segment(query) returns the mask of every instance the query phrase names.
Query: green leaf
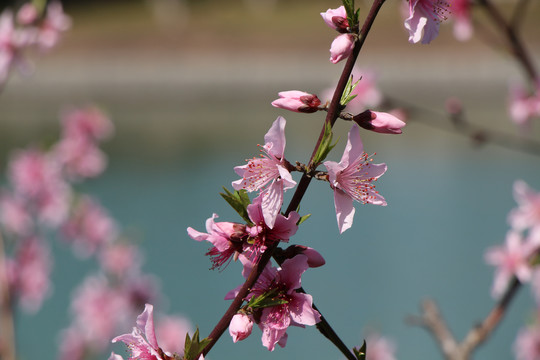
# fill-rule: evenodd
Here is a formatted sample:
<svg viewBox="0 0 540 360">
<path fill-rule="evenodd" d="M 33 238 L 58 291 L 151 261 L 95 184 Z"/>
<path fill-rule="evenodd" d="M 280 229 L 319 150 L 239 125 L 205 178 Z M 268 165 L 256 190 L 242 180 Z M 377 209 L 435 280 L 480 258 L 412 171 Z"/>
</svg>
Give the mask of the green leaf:
<svg viewBox="0 0 540 360">
<path fill-rule="evenodd" d="M 191 339 L 187 333 L 186 338 L 184 349 L 184 360 L 197 360 L 197 357 L 212 340 L 208 338 L 202 339 L 204 340 L 199 340 L 199 329 L 197 328 Z"/>
<path fill-rule="evenodd" d="M 298 226 L 308 219 L 311 215 L 312 214 L 309 214 L 302 216 L 297 223 L 297 227 Z"/>
<path fill-rule="evenodd" d="M 260 295 L 256 297 L 252 297 L 248 303 L 247 306 L 254 309 L 258 308 L 262 308 L 271 307 L 279 305 L 288 303 L 288 300 L 278 298 L 279 293 L 279 289 L 274 289 Z"/>
<path fill-rule="evenodd" d="M 248 195 L 246 190 L 242 189 L 238 191 L 236 189 L 233 193 L 227 189 L 228 188 L 223 187 L 225 193 L 219 193 L 227 202 L 248 224 L 252 224 L 252 223 L 247 212 L 247 207 L 251 202 Z"/>
<path fill-rule="evenodd" d="M 358 95 L 352 94 L 351 94 L 354 90 L 358 84 L 361 79 L 357 80 L 354 84 L 352 83 L 353 79 L 353 78 L 352 74 L 348 81 L 341 98 L 340 101 L 340 105 L 345 106 Z"/>
<path fill-rule="evenodd" d="M 364 339 L 363 345 L 358 349 L 357 348 L 353 348 L 353 352 L 357 359 L 360 360 L 364 360 L 366 359 L 367 349 L 367 345 Z"/>
<path fill-rule="evenodd" d="M 325 123 L 325 128 L 323 138 L 319 146 L 311 164 L 308 167 L 308 171 L 314 169 L 326 158 L 329 153 L 335 146 L 337 142 L 332 145 L 332 138 L 333 136 L 332 129 L 329 123 Z"/>
<path fill-rule="evenodd" d="M 349 26 L 352 30 L 358 23 L 358 16 L 359 10 L 355 10 L 354 0 L 343 0 L 343 4 L 345 8 L 347 14 L 347 18 L 349 25 Z"/>
</svg>

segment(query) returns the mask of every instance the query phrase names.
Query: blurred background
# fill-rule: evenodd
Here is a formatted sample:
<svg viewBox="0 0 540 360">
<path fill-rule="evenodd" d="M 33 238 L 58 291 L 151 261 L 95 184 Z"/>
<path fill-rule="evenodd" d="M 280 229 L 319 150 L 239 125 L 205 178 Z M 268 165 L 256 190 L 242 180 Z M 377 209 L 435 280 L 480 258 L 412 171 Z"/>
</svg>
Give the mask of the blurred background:
<svg viewBox="0 0 540 360">
<path fill-rule="evenodd" d="M 116 136 L 104 145 L 110 161 L 105 175 L 80 185 L 78 189 L 96 196 L 145 252 L 145 270 L 157 276 L 167 300 L 154 306 L 161 312 L 185 314 L 206 337 L 228 306 L 223 295 L 243 281 L 239 264 L 233 263 L 222 272 L 208 270 L 207 245 L 193 241 L 185 234 L 188 226 L 203 231 L 205 220 L 216 212 L 222 221 L 240 221 L 217 193 L 238 178 L 232 169 L 257 153 L 265 132 L 279 114 L 287 118 L 287 160 L 306 162 L 313 149 L 324 116 L 290 113 L 270 106 L 279 91 L 296 89 L 318 94 L 336 82 L 343 65 L 328 62 L 330 44 L 336 34 L 325 25 L 318 13 L 340 5 L 338 1 L 228 0 L 68 1 L 62 2 L 74 25 L 58 46 L 46 55 L 30 54 L 36 73 L 29 77 L 14 75 L 0 96 L 0 163 L 3 169 L 11 150 L 55 138 L 59 132 L 58 115 L 63 106 L 95 103 L 107 110 L 116 126 Z M 526 83 L 514 59 L 487 44 L 481 32 L 467 43 L 454 40 L 451 23 L 442 25 L 439 37 L 429 46 L 408 44 L 399 1 L 388 1 L 381 11 L 359 57 L 358 67 L 377 72 L 380 89 L 391 99 L 430 110 L 409 112 L 409 123 L 399 137 L 362 132 L 366 152 L 375 153 L 374 162 L 387 162 L 388 172 L 377 182 L 377 188 L 390 205 L 383 207 L 356 204 L 355 226 L 339 237 L 331 193 L 327 183 L 312 184 L 302 205 L 302 212 L 313 214 L 291 241 L 317 248 L 327 260 L 326 266 L 305 273 L 302 284 L 348 346 L 360 346 L 367 330 L 375 330 L 396 341 L 398 359 L 433 359 L 441 357 L 431 337 L 424 330 L 407 325 L 403 319 L 418 312 L 422 299 L 435 298 L 458 340 L 489 312 L 494 303 L 490 293 L 494 270 L 482 260 L 487 247 L 502 244 L 508 229 L 507 214 L 514 206 L 512 183 L 519 178 L 540 191 L 540 156 L 489 144 L 477 147 L 470 139 L 452 132 L 443 108 L 448 97 L 460 98 L 472 123 L 516 136 L 520 132 L 509 120 L 507 106 L 509 82 Z M 37 315 L 17 314 L 17 333 L 21 359 L 56 359 L 59 330 L 69 325 L 68 307 L 73 289 L 97 264 L 76 259 L 65 245 L 55 244 L 54 292 Z M 341 354 L 314 329 L 291 328 L 287 346 L 270 353 L 261 346 L 259 329 L 242 343 L 234 344 L 226 333 L 207 358 L 211 359 L 282 358 L 341 359 Z M 476 359 L 509 359 L 517 330 L 533 316 L 533 301 L 528 286 L 522 289 L 495 335 L 477 353 Z M 540 4 L 533 1 L 520 29 L 525 42 L 540 67 Z M 335 130 L 341 141 L 329 158 L 339 161 L 350 124 L 338 123 Z M 371 1 L 357 1 L 363 19 Z M 540 138 L 538 123 L 527 136 Z M 116 344 L 110 349 L 123 354 L 124 346 Z M 503 10 L 513 2 L 502 1 Z M 2 6 L 15 4 L 3 0 Z"/>
</svg>

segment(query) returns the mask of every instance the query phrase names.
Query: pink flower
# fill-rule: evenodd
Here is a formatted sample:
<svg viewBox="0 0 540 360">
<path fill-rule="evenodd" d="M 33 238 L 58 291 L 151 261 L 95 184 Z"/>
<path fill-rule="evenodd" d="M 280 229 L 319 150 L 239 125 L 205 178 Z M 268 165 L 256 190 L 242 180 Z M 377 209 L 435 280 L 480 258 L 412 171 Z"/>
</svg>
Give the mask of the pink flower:
<svg viewBox="0 0 540 360">
<path fill-rule="evenodd" d="M 45 298 L 50 294 L 51 286 L 50 275 L 52 268 L 52 261 L 49 249 L 44 241 L 34 236 L 23 241 L 17 252 L 15 263 L 15 292 L 23 309 L 28 312 L 34 313 L 40 308 Z"/>
<path fill-rule="evenodd" d="M 22 52 L 24 48 L 30 45 L 33 37 L 31 30 L 21 29 L 16 29 L 14 25 L 13 14 L 10 10 L 5 10 L 0 15 L 0 85 L 7 81 L 11 68 L 16 66 L 24 73 L 29 73 L 29 66 L 23 61 Z"/>
<path fill-rule="evenodd" d="M 511 230 L 507 235 L 504 246 L 498 246 L 488 249 L 485 254 L 485 259 L 488 264 L 496 266 L 495 277 L 492 289 L 492 293 L 493 297 L 500 296 L 506 289 L 510 281 L 513 276 L 517 277 L 521 283 L 527 282 L 531 279 L 532 273 L 532 269 L 529 263 L 529 258 L 536 246 L 531 242 L 524 241 L 519 233 Z"/>
<path fill-rule="evenodd" d="M 396 347 L 394 343 L 388 339 L 378 334 L 369 334 L 366 339 L 367 349 L 367 360 L 396 360 L 395 353 L 396 351 Z"/>
<path fill-rule="evenodd" d="M 473 28 L 471 19 L 471 15 L 470 6 L 471 8 L 470 0 L 453 0 L 451 7 L 452 13 L 452 17 L 454 20 L 454 35 L 456 39 L 460 41 L 464 41 L 469 40 L 472 36 L 473 32 Z"/>
<path fill-rule="evenodd" d="M 405 27 L 409 32 L 409 43 L 417 43 L 421 40 L 423 44 L 427 44 L 433 40 L 438 34 L 440 23 L 444 20 L 446 20 L 450 5 L 446 0 L 409 0 L 409 16 L 405 21 Z"/>
<path fill-rule="evenodd" d="M 104 276 L 91 276 L 86 278 L 82 284 L 77 288 L 72 299 L 71 310 L 74 317 L 73 331 L 78 332 L 88 346 L 103 351 L 112 337 L 119 328 L 123 328 L 129 324 L 130 317 L 133 316 L 133 307 L 127 293 L 121 290 L 112 287 Z"/>
<path fill-rule="evenodd" d="M 234 343 L 245 339 L 251 334 L 253 326 L 253 321 L 250 316 L 243 313 L 237 313 L 232 317 L 229 327 L 229 332 L 232 338 Z"/>
<path fill-rule="evenodd" d="M 105 170 L 107 161 L 104 153 L 90 140 L 81 137 L 79 138 L 65 138 L 60 141 L 54 150 L 56 155 L 63 166 L 65 173 L 69 178 L 77 180 L 83 178 L 95 177 L 99 175 Z"/>
<path fill-rule="evenodd" d="M 312 113 L 318 111 L 321 104 L 321 102 L 317 96 L 315 95 L 300 91 L 293 90 L 291 91 L 286 91 L 278 93 L 280 98 L 271 102 L 272 106 L 283 109 L 296 112 Z"/>
<path fill-rule="evenodd" d="M 124 360 L 122 356 L 114 353 L 115 352 L 111 352 L 111 354 L 109 358 L 107 359 L 110 360 Z"/>
<path fill-rule="evenodd" d="M 513 189 L 514 199 L 518 204 L 518 208 L 513 209 L 510 213 L 508 219 L 509 222 L 512 227 L 517 230 L 524 230 L 528 228 L 536 228 L 540 229 L 540 193 L 530 188 L 524 181 L 519 180 L 514 183 Z"/>
<path fill-rule="evenodd" d="M 276 293 L 274 297 L 286 302 L 275 306 L 257 309 L 261 312 L 258 323 L 263 332 L 262 343 L 268 350 L 273 351 L 276 344 L 284 347 L 287 338 L 286 331 L 289 326 L 315 325 L 320 319 L 320 314 L 312 308 L 312 297 L 307 294 L 295 292 L 301 285 L 301 276 L 308 267 L 307 256 L 299 255 L 284 262 L 281 268 L 276 268 L 269 266 L 265 268 L 247 298 L 257 297 L 269 292 Z M 243 256 L 239 256 L 244 265 L 243 276 L 247 278 L 253 267 L 253 263 Z M 235 297 L 238 290 L 236 289 L 227 294 L 226 299 L 231 299 Z"/>
<path fill-rule="evenodd" d="M 517 360 L 538 360 L 540 357 L 540 327 L 537 325 L 522 329 L 521 329 L 518 334 L 514 344 L 514 352 Z"/>
<path fill-rule="evenodd" d="M 0 222 L 5 229 L 10 232 L 19 236 L 29 235 L 33 226 L 33 222 L 25 203 L 21 197 L 6 191 L 1 193 L 0 194 Z"/>
<path fill-rule="evenodd" d="M 42 193 L 47 192 L 49 188 L 54 187 L 62 180 L 59 166 L 52 157 L 45 153 L 35 149 L 29 149 L 27 150 L 20 150 L 14 153 L 10 160 L 8 172 L 11 182 L 17 192 L 24 196 L 31 197 L 39 197 Z"/>
<path fill-rule="evenodd" d="M 245 231 L 250 235 L 247 241 L 247 245 L 245 250 L 249 250 L 252 254 L 248 256 L 251 261 L 257 262 L 259 254 L 264 252 L 267 246 L 277 241 L 288 242 L 290 238 L 295 234 L 298 229 L 297 223 L 300 219 L 300 215 L 294 211 L 286 217 L 279 213 L 275 220 L 274 226 L 270 227 L 266 222 L 264 215 L 264 209 L 262 205 L 262 196 L 257 196 L 251 204 L 247 206 L 247 212 L 250 219 L 253 223 L 253 226 L 248 226 Z"/>
<path fill-rule="evenodd" d="M 319 267 L 324 265 L 325 261 L 321 254 L 314 249 L 313 248 L 300 245 L 291 245 L 285 250 L 278 250 L 279 248 L 274 252 L 274 256 L 278 256 L 283 261 L 287 259 L 293 258 L 298 255 L 301 254 L 307 257 L 308 266 L 311 268 Z"/>
<path fill-rule="evenodd" d="M 357 124 L 353 124 L 348 136 L 348 141 L 340 163 L 329 161 L 324 162 L 324 166 L 327 167 L 330 185 L 334 191 L 334 199 L 338 225 L 341 234 L 352 226 L 355 210 L 353 206 L 353 199 L 363 204 L 367 203 L 385 206 L 387 201 L 376 191 L 372 182 L 376 180 L 385 173 L 387 168 L 386 164 L 372 164 L 368 156 L 364 151 Z"/>
<path fill-rule="evenodd" d="M 395 116 L 388 113 L 366 110 L 366 111 L 357 115 L 352 118 L 357 124 L 365 129 L 380 133 L 393 134 L 401 134 L 402 132 L 401 128 L 405 126 L 406 124 Z"/>
<path fill-rule="evenodd" d="M 168 360 L 173 358 L 165 354 L 158 344 L 154 329 L 153 310 L 153 306 L 146 303 L 144 312 L 137 317 L 137 326 L 133 328 L 132 334 L 124 334 L 114 338 L 112 342 L 122 341 L 127 345 L 131 353 L 129 360 Z"/>
<path fill-rule="evenodd" d="M 199 241 L 205 240 L 210 242 L 213 246 L 207 253 L 211 258 L 213 264 L 212 269 L 221 267 L 229 261 L 232 256 L 238 256 L 242 251 L 248 236 L 245 225 L 229 222 L 216 222 L 214 221 L 218 216 L 214 213 L 213 216 L 206 221 L 206 229 L 207 233 L 202 233 L 197 231 L 190 227 L 187 230 L 189 236 L 193 239 Z"/>
<path fill-rule="evenodd" d="M 180 355 L 183 354 L 185 342 L 186 334 L 192 332 L 192 325 L 188 320 L 180 316 L 166 316 L 158 319 L 156 327 L 156 335 L 160 340 L 161 349 L 167 354 L 171 354 L 175 353 Z"/>
<path fill-rule="evenodd" d="M 325 13 L 320 13 L 323 19 L 328 26 L 340 32 L 346 32 L 349 25 L 347 18 L 347 14 L 344 6 L 341 6 L 335 9 L 328 9 Z"/>
<path fill-rule="evenodd" d="M 36 21 L 38 17 L 39 16 L 38 11 L 35 5 L 31 3 L 26 3 L 21 6 L 17 13 L 17 22 L 22 25 L 29 25 Z"/>
<path fill-rule="evenodd" d="M 330 51 L 331 55 L 330 60 L 334 65 L 344 59 L 348 58 L 352 51 L 354 47 L 355 39 L 354 35 L 347 33 L 339 35 L 335 38 L 331 45 Z"/>
<path fill-rule="evenodd" d="M 114 127 L 111 121 L 102 110 L 94 106 L 87 106 L 87 107 L 68 109 L 64 110 L 61 114 L 61 120 L 63 127 L 63 136 L 66 138 L 83 138 L 90 139 L 95 141 L 99 140 L 103 140 L 110 137 L 114 131 Z"/>
<path fill-rule="evenodd" d="M 67 30 L 71 27 L 71 19 L 63 11 L 62 5 L 60 1 L 52 1 L 47 7 L 46 16 L 40 28 L 38 38 L 38 43 L 42 49 L 47 50 L 55 46 L 59 41 L 61 33 Z"/>
<path fill-rule="evenodd" d="M 118 278 L 124 278 L 130 274 L 139 270 L 142 262 L 138 247 L 133 244 L 125 242 L 116 242 L 104 247 L 101 252 L 99 258 L 101 266 L 106 272 L 115 276 Z"/>
<path fill-rule="evenodd" d="M 521 85 L 513 85 L 510 89 L 509 110 L 510 116 L 513 122 L 524 130 L 528 130 L 532 118 L 536 117 L 540 117 L 540 80 L 536 81 L 536 85 L 532 93 L 528 93 Z"/>
<path fill-rule="evenodd" d="M 283 203 L 283 195 L 284 191 L 294 187 L 296 183 L 292 178 L 288 168 L 288 163 L 284 157 L 284 153 L 286 141 L 284 132 L 286 121 L 283 117 L 278 117 L 264 137 L 265 142 L 260 159 L 254 158 L 246 165 L 234 167 L 235 172 L 243 178 L 232 183 L 233 188 L 237 190 L 244 189 L 250 192 L 259 190 L 263 196 L 262 201 L 263 213 L 266 225 L 271 229 L 274 225 L 275 221 Z"/>
<path fill-rule="evenodd" d="M 76 252 L 81 256 L 85 257 L 93 254 L 102 246 L 113 241 L 117 235 L 117 227 L 114 221 L 110 218 L 105 209 L 89 196 L 82 196 L 79 200 L 73 210 L 73 212 L 68 220 L 63 226 L 63 232 L 66 241 L 72 243 Z"/>
</svg>

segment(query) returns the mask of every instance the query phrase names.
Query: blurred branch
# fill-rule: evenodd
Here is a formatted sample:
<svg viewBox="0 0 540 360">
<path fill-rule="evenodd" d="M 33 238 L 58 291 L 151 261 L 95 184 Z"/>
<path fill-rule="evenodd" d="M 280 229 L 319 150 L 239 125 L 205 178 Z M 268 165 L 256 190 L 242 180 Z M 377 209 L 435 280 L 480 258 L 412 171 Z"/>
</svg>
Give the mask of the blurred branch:
<svg viewBox="0 0 540 360">
<path fill-rule="evenodd" d="M 9 288 L 8 273 L 4 241 L 1 232 L 0 235 L 0 317 L 1 315 L 0 324 L 0 340 L 1 344 L 0 349 L 0 358 L 4 360 L 16 360 L 16 355 L 15 336 L 12 303 Z"/>
<path fill-rule="evenodd" d="M 526 74 L 531 84 L 538 79 L 538 73 L 534 66 L 530 56 L 519 37 L 517 36 L 516 29 L 513 24 L 505 20 L 505 19 L 496 7 L 492 3 L 490 0 L 477 0 L 477 2 L 484 10 L 497 27 L 503 32 L 507 39 L 510 51 L 519 62 Z M 522 15 L 518 9 L 518 19 L 521 20 Z M 514 13 L 514 21 L 516 18 L 516 13 Z M 525 1 L 521 1 L 522 4 Z"/>
<path fill-rule="evenodd" d="M 525 15 L 525 11 L 529 2 L 529 0 L 519 0 L 514 9 L 510 23 L 515 32 L 516 31 L 517 31 L 519 26 L 523 23 L 523 19 Z"/>
<path fill-rule="evenodd" d="M 540 156 L 540 141 L 499 131 L 489 130 L 483 127 L 472 124 L 467 120 L 463 111 L 455 114 L 445 113 L 416 105 L 393 98 L 388 98 L 389 104 L 394 107 L 403 107 L 408 110 L 425 113 L 431 115 L 428 117 L 414 117 L 414 121 L 437 129 L 462 135 L 471 139 L 475 145 L 494 144 L 503 148 L 515 150 L 526 153 L 531 155 Z M 447 118 L 451 121 L 449 125 L 447 122 L 434 120 L 436 118 L 442 119 Z"/>
<path fill-rule="evenodd" d="M 492 334 L 504 316 L 511 301 L 515 296 L 521 284 L 518 280 L 514 277 L 505 293 L 487 316 L 480 324 L 473 327 L 461 343 L 458 343 L 448 328 L 446 323 L 441 315 L 437 305 L 433 300 L 425 300 L 422 306 L 422 314 L 408 317 L 405 321 L 410 325 L 423 327 L 435 338 L 443 355 L 446 360 L 468 360 L 479 345 L 480 346 Z"/>
</svg>

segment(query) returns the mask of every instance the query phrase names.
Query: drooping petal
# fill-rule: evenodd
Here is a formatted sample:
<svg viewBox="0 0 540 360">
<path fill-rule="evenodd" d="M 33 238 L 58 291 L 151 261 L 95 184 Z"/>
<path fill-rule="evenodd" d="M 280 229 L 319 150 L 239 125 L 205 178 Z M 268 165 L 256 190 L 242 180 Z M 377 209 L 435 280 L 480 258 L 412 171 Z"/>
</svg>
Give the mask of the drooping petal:
<svg viewBox="0 0 540 360">
<path fill-rule="evenodd" d="M 137 325 L 144 333 L 146 338 L 151 346 L 157 349 L 158 347 L 157 339 L 155 333 L 154 327 L 153 312 L 153 305 L 149 304 L 145 304 L 145 309 L 142 314 L 137 317 Z"/>
<path fill-rule="evenodd" d="M 341 190 L 336 188 L 334 191 L 334 200 L 338 226 L 340 233 L 342 233 L 348 229 L 352 226 L 355 210 L 353 205 L 353 201 L 351 197 Z"/>
</svg>

